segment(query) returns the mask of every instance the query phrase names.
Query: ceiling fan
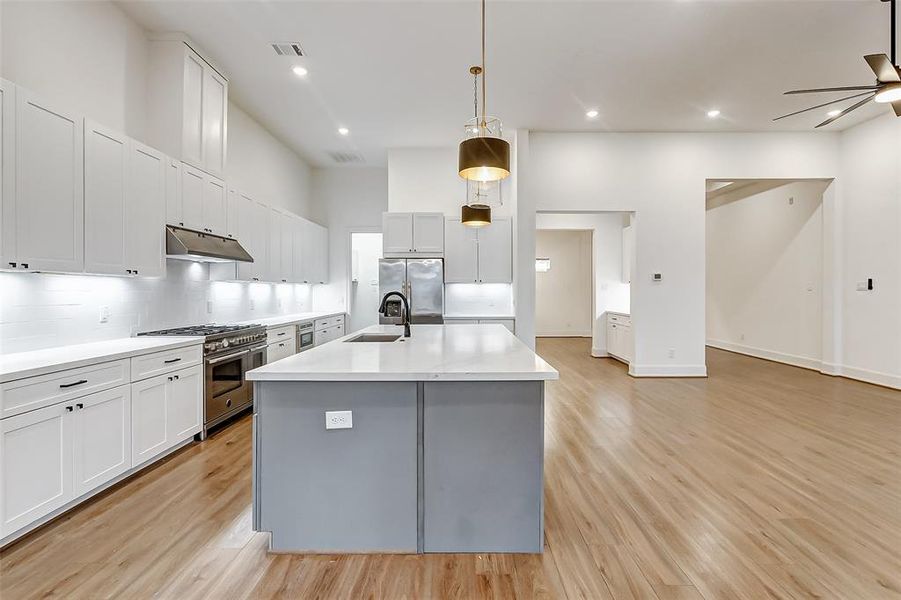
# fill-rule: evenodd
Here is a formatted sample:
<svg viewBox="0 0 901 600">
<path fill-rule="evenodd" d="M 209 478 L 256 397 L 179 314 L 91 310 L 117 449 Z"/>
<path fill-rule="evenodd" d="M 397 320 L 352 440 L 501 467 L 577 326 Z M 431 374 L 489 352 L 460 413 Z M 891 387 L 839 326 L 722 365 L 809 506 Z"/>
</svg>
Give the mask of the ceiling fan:
<svg viewBox="0 0 901 600">
<path fill-rule="evenodd" d="M 871 101 L 890 104 L 895 112 L 896 116 L 901 117 L 901 69 L 898 65 L 896 54 L 896 0 L 880 0 L 890 3 L 891 33 L 890 51 L 891 58 L 884 54 L 875 54 L 863 56 L 866 61 L 875 74 L 877 81 L 875 85 L 834 87 L 829 88 L 794 90 L 785 92 L 785 95 L 830 92 L 859 92 L 852 95 L 777 117 L 775 121 L 834 104 L 863 97 L 863 99 L 849 107 L 836 112 L 830 118 L 817 125 L 816 129 L 831 123 Z"/>
</svg>

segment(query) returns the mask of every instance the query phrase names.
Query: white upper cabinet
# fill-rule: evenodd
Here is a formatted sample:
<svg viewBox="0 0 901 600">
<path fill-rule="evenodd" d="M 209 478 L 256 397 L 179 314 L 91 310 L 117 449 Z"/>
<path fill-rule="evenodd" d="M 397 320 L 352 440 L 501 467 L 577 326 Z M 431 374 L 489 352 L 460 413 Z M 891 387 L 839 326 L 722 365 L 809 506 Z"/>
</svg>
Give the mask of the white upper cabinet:
<svg viewBox="0 0 901 600">
<path fill-rule="evenodd" d="M 66 272 L 82 272 L 84 265 L 84 171 L 83 118 L 43 102 L 22 88 L 16 88 L 15 134 L 15 190 L 10 199 L 4 192 L 4 231 L 8 229 L 6 222 L 9 218 L 15 223 L 12 239 L 4 241 L 7 267 Z"/>
<path fill-rule="evenodd" d="M 159 277 L 165 275 L 165 213 L 167 157 L 160 152 L 132 140 L 130 144 L 126 199 L 125 229 L 126 235 L 126 271 L 130 269 L 131 274 L 148 277 Z"/>
<path fill-rule="evenodd" d="M 478 229 L 478 267 L 480 283 L 512 283 L 512 227 L 510 218 L 499 217 L 493 219 L 492 225 Z"/>
<path fill-rule="evenodd" d="M 85 271 L 91 273 L 124 275 L 131 272 L 126 260 L 126 193 L 129 164 L 129 139 L 123 135 L 85 119 L 84 160 L 84 227 L 85 245 L 84 249 Z"/>
<path fill-rule="evenodd" d="M 314 282 L 324 284 L 328 282 L 329 278 L 329 250 L 328 229 L 317 224 L 314 224 L 316 235 L 315 239 L 317 251 L 315 263 Z"/>
<path fill-rule="evenodd" d="M 175 212 L 179 215 L 178 222 L 172 224 L 203 232 L 206 228 L 203 219 L 203 202 L 206 174 L 198 169 L 183 164 L 180 168 L 181 180 L 180 190 L 181 194 L 180 201 L 176 200 L 180 208 Z"/>
<path fill-rule="evenodd" d="M 151 144 L 192 166 L 218 177 L 223 177 L 226 159 L 228 88 L 227 79 L 184 40 L 168 39 L 151 40 L 148 94 L 149 119 L 148 130 Z"/>
<path fill-rule="evenodd" d="M 307 247 L 305 242 L 306 226 L 306 221 L 299 217 L 295 217 L 293 225 L 293 257 L 292 262 L 293 274 L 293 278 L 296 283 L 308 283 L 309 279 L 307 271 L 305 254 Z"/>
<path fill-rule="evenodd" d="M 444 251 L 444 217 L 442 213 L 393 213 L 385 212 L 383 216 L 383 254 L 387 256 L 392 255 L 407 255 L 414 254 L 436 256 L 442 255 Z"/>
<path fill-rule="evenodd" d="M 491 225 L 477 229 L 464 226 L 459 218 L 447 218 L 445 226 L 446 251 L 445 256 L 445 282 L 450 283 L 512 283 L 512 220 L 508 217 L 495 217 Z"/>
<path fill-rule="evenodd" d="M 413 252 L 418 253 L 441 255 L 444 251 L 444 217 L 443 213 L 413 213 Z"/>
<path fill-rule="evenodd" d="M 207 176 L 204 179 L 202 199 L 202 230 L 211 233 L 224 236 L 227 234 L 226 227 L 226 186 L 223 181 L 213 177 Z"/>
<path fill-rule="evenodd" d="M 168 223 L 193 230 L 227 236 L 227 215 L 226 204 L 227 188 L 223 181 L 187 164 L 175 166 L 170 164 L 169 171 L 179 171 L 174 184 L 170 174 L 167 184 L 166 219 Z M 175 198 L 170 197 L 175 193 Z"/>
<path fill-rule="evenodd" d="M 268 232 L 268 262 L 265 280 L 272 282 L 279 282 L 282 278 L 282 248 L 281 244 L 282 230 L 281 222 L 284 216 L 282 212 L 275 208 L 269 207 Z"/>
<path fill-rule="evenodd" d="M 293 262 L 294 252 L 293 248 L 294 244 L 295 220 L 298 219 L 294 215 L 283 213 L 280 220 L 281 235 L 280 238 L 281 243 L 280 247 L 281 259 L 280 257 L 281 273 L 280 281 L 285 282 L 295 282 L 294 275 Z"/>
<path fill-rule="evenodd" d="M 445 222 L 445 241 L 446 245 L 445 258 L 445 283 L 470 283 L 478 281 L 478 244 L 477 229 L 463 226 L 459 218 L 448 218 Z"/>
<path fill-rule="evenodd" d="M 300 225 L 295 231 L 296 239 L 300 237 L 301 247 L 299 254 L 295 253 L 295 261 L 300 261 L 300 267 L 295 263 L 295 270 L 299 270 L 295 278 L 295 282 L 313 284 L 328 283 L 328 232 L 327 228 L 299 217 Z"/>
<path fill-rule="evenodd" d="M 382 230 L 383 234 L 383 254 L 405 253 L 409 253 L 413 251 L 413 213 L 391 213 L 385 212 L 383 216 Z"/>
<path fill-rule="evenodd" d="M 16 87 L 10 82 L 0 79 L 0 268 L 10 268 L 15 261 L 15 118 L 15 93 Z"/>
</svg>

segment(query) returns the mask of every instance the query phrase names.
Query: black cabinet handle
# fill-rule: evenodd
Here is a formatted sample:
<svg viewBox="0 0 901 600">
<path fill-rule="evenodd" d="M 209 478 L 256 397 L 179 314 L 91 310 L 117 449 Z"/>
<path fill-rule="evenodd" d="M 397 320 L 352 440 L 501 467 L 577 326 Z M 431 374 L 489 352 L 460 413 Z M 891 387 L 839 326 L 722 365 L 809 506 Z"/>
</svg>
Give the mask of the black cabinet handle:
<svg viewBox="0 0 901 600">
<path fill-rule="evenodd" d="M 138 274 L 138 270 L 136 268 L 134 271 L 133 269 L 133 274 L 137 275 Z"/>
<path fill-rule="evenodd" d="M 281 336 L 287 335 L 286 334 L 286 332 L 281 332 L 276 335 Z"/>
<path fill-rule="evenodd" d="M 28 263 L 22 263 L 22 268 L 27 268 L 25 269 L 29 268 L 29 267 Z"/>
<path fill-rule="evenodd" d="M 171 376 L 169 376 L 168 379 L 168 381 L 171 381 L 169 382 L 173 381 L 173 377 Z"/>
<path fill-rule="evenodd" d="M 169 364 L 173 363 L 178 362 L 182 359 L 180 358 L 173 358 L 175 359 L 164 360 L 164 364 Z"/>
<path fill-rule="evenodd" d="M 16 262 L 9 262 L 10 267 L 15 268 L 17 264 Z"/>
<path fill-rule="evenodd" d="M 174 380 L 178 380 L 179 378 L 179 376 L 177 375 L 175 375 L 173 376 Z"/>
<path fill-rule="evenodd" d="M 71 412 L 73 411 L 73 407 L 71 406 L 67 406 L 65 407 L 67 412 Z"/>
<path fill-rule="evenodd" d="M 88 380 L 83 379 L 78 381 L 66 384 L 60 384 L 59 387 L 62 388 L 68 388 L 80 385 L 87 383 Z"/>
<path fill-rule="evenodd" d="M 84 407 L 83 403 L 77 403 L 76 406 L 76 408 L 81 409 L 85 408 Z"/>
</svg>

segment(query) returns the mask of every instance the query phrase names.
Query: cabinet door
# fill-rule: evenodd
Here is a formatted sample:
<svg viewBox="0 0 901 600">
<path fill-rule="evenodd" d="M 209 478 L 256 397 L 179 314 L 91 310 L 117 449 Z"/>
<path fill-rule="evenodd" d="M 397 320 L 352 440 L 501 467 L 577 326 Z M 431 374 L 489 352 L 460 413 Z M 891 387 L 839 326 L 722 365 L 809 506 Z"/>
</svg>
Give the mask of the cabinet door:
<svg viewBox="0 0 901 600">
<path fill-rule="evenodd" d="M 191 437 L 202 430 L 203 391 L 203 368 L 200 364 L 191 368 L 181 370 L 167 377 L 171 377 L 171 382 L 167 382 L 168 388 L 166 397 L 167 407 L 167 433 L 168 445 L 171 446 Z"/>
<path fill-rule="evenodd" d="M 84 247 L 83 122 L 81 118 L 43 103 L 21 88 L 17 88 L 16 133 L 16 192 L 15 197 L 17 256 L 20 264 L 25 268 L 50 271 L 81 272 L 84 266 Z"/>
<path fill-rule="evenodd" d="M 606 344 L 607 353 L 616 356 L 620 356 L 620 350 L 618 342 L 618 329 L 616 324 L 608 321 L 607 324 L 606 331 L 607 335 Z"/>
<path fill-rule="evenodd" d="M 202 113 L 203 125 L 202 131 L 204 165 L 205 170 L 220 177 L 224 174 L 226 149 L 227 82 L 217 72 L 207 65 L 203 73 L 203 109 Z"/>
<path fill-rule="evenodd" d="M 0 536 L 5 536 L 52 512 L 73 498 L 72 423 L 69 409 L 74 410 L 74 404 L 62 403 L 0 420 L 0 519 Z"/>
<path fill-rule="evenodd" d="M 294 282 L 293 265 L 294 252 L 293 248 L 294 240 L 294 226 L 296 217 L 289 214 L 282 214 L 280 221 L 281 237 L 280 251 L 281 255 L 280 261 L 281 265 L 281 274 L 280 281 L 285 282 Z"/>
<path fill-rule="evenodd" d="M 250 263 L 238 262 L 238 278 L 244 280 L 260 280 L 266 277 L 268 254 L 268 208 L 245 195 L 239 193 L 238 206 L 239 223 L 237 228 L 239 241 L 250 254 L 254 261 Z"/>
<path fill-rule="evenodd" d="M 205 176 L 204 179 L 203 192 L 202 215 L 203 230 L 220 235 L 226 235 L 226 186 L 224 182 L 213 177 Z"/>
<path fill-rule="evenodd" d="M 444 215 L 441 213 L 413 213 L 413 251 L 419 253 L 425 253 L 433 255 L 439 255 L 443 253 L 444 249 Z"/>
<path fill-rule="evenodd" d="M 203 94 L 204 72 L 207 65 L 200 57 L 184 45 L 183 98 L 183 107 L 182 152 L 181 156 L 182 160 L 198 168 L 203 168 Z"/>
<path fill-rule="evenodd" d="M 302 283 L 315 283 L 316 279 L 317 261 L 317 238 L 316 225 L 309 221 L 303 219 L 302 226 L 303 248 L 303 278 Z"/>
<path fill-rule="evenodd" d="M 238 233 L 240 228 L 240 207 L 241 194 L 233 188 L 229 188 L 227 192 L 226 203 L 226 231 L 224 235 L 227 237 L 240 240 Z M 241 243 L 247 250 L 247 246 L 242 242 Z"/>
<path fill-rule="evenodd" d="M 135 275 L 150 277 L 159 277 L 165 275 L 164 207 L 166 191 L 166 157 L 157 151 L 132 141 L 130 151 L 130 165 L 127 189 L 126 224 L 126 266 Z"/>
<path fill-rule="evenodd" d="M 469 283 L 478 281 L 478 235 L 475 229 L 464 226 L 459 218 L 448 218 L 445 222 L 445 283 Z"/>
<path fill-rule="evenodd" d="M 165 450 L 168 446 L 167 427 L 167 392 L 168 376 L 163 375 L 131 384 L 132 409 L 132 460 L 133 466 L 139 466 Z"/>
<path fill-rule="evenodd" d="M 413 213 L 383 213 L 383 214 L 383 253 L 387 254 L 392 253 L 408 253 L 413 251 Z"/>
<path fill-rule="evenodd" d="M 84 126 L 84 251 L 85 271 L 91 273 L 125 275 L 130 266 L 126 264 L 126 191 L 128 176 L 129 140 L 123 135 L 105 128 L 86 119 Z"/>
<path fill-rule="evenodd" d="M 178 226 L 184 226 L 182 214 L 182 186 L 181 161 L 171 158 L 167 158 L 166 175 L 166 223 Z"/>
<path fill-rule="evenodd" d="M 131 433 L 132 427 L 130 386 L 124 385 L 106 391 L 86 396 L 75 401 L 75 409 L 72 415 L 74 422 L 74 441 L 73 445 L 74 467 L 74 496 L 78 497 L 104 484 L 131 468 Z"/>
<path fill-rule="evenodd" d="M 265 280 L 272 282 L 277 282 L 281 280 L 282 268 L 281 236 L 282 232 L 281 221 L 283 217 L 282 212 L 270 206 L 268 220 L 268 259 L 267 272 Z"/>
<path fill-rule="evenodd" d="M 507 218 L 496 218 L 491 225 L 478 229 L 478 282 L 483 283 L 512 283 L 512 232 L 511 221 Z"/>
<path fill-rule="evenodd" d="M 618 332 L 618 343 L 621 354 L 619 355 L 626 361 L 631 363 L 633 356 L 633 338 L 631 326 L 625 325 L 619 325 L 617 330 Z"/>
<path fill-rule="evenodd" d="M 13 263 L 17 264 L 15 237 L 15 106 L 15 86 L 10 82 L 0 78 L 0 263 L 4 268 L 12 267 Z"/>
<path fill-rule="evenodd" d="M 294 339 L 288 339 L 288 340 L 267 345 L 267 364 L 295 354 L 295 343 Z"/>
<path fill-rule="evenodd" d="M 293 239 L 293 256 L 292 260 L 293 276 L 294 281 L 298 283 L 303 283 L 309 281 L 306 269 L 307 261 L 305 255 L 307 250 L 307 246 L 305 238 L 307 230 L 305 226 L 306 221 L 299 217 L 294 220 Z"/>
<path fill-rule="evenodd" d="M 328 232 L 327 228 L 314 224 L 314 228 L 316 239 L 316 265 L 313 282 L 323 284 L 328 282 L 328 260 L 329 256 L 328 245 Z"/>
<path fill-rule="evenodd" d="M 203 210 L 205 187 L 205 176 L 203 172 L 188 165 L 182 163 L 181 168 L 181 223 L 187 228 L 199 231 L 203 231 L 205 227 L 203 220 Z"/>
</svg>

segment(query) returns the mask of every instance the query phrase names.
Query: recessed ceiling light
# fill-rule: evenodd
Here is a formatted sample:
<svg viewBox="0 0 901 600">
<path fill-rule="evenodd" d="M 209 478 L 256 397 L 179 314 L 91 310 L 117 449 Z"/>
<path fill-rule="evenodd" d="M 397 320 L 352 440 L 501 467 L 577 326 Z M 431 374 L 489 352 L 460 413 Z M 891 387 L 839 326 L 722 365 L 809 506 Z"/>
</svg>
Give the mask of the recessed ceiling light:
<svg viewBox="0 0 901 600">
<path fill-rule="evenodd" d="M 345 127 L 342 127 L 338 128 L 338 133 L 343 136 L 347 136 L 349 133 L 349 129 Z"/>
<path fill-rule="evenodd" d="M 592 110 L 589 110 L 585 113 L 587 118 L 592 119 L 598 117 L 599 113 L 599 111 L 595 109 L 590 109 Z"/>
<path fill-rule="evenodd" d="M 299 77 L 304 77 L 308 74 L 308 70 L 305 67 L 301 66 L 296 66 L 291 70 Z"/>
<path fill-rule="evenodd" d="M 842 112 L 841 110 L 835 109 L 837 110 L 832 110 L 828 111 L 827 116 L 830 117 L 835 117 L 841 114 Z"/>
<path fill-rule="evenodd" d="M 712 109 L 707 112 L 707 116 L 710 118 L 714 118 L 718 117 L 721 113 L 720 110 L 716 109 Z"/>
</svg>

